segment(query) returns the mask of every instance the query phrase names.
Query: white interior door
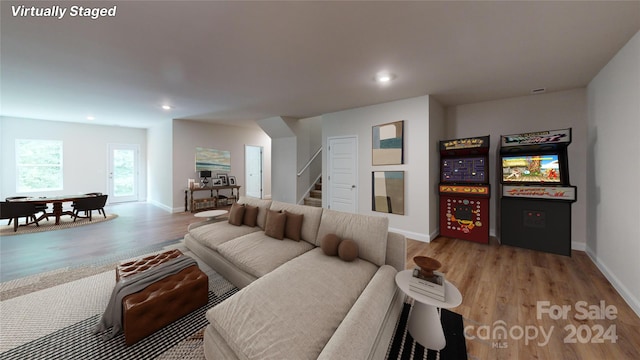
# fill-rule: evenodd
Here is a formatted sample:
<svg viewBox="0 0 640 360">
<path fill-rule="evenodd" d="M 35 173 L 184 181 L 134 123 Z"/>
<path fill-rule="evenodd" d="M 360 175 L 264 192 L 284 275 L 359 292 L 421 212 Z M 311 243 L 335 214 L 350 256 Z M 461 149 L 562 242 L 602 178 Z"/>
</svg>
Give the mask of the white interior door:
<svg viewBox="0 0 640 360">
<path fill-rule="evenodd" d="M 109 144 L 109 180 L 109 197 L 108 199 L 109 203 L 113 203 L 131 201 L 138 201 L 139 151 L 139 145 L 135 144 Z"/>
<path fill-rule="evenodd" d="M 263 161 L 263 148 L 260 146 L 245 145 L 245 192 L 246 196 L 258 198 L 262 198 L 263 194 L 263 190 L 262 186 L 263 182 L 263 171 L 262 167 Z"/>
<path fill-rule="evenodd" d="M 354 136 L 350 137 L 337 137 L 328 139 L 328 179 L 329 185 L 327 205 L 329 209 L 353 213 L 357 213 L 358 209 L 357 168 L 357 137 Z"/>
</svg>

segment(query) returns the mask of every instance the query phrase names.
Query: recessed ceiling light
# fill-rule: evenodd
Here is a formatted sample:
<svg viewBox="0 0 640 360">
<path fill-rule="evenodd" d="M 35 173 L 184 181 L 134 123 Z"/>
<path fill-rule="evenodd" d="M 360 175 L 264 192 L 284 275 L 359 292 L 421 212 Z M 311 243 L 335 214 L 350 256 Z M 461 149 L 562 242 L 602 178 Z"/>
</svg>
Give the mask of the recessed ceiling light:
<svg viewBox="0 0 640 360">
<path fill-rule="evenodd" d="M 95 118 L 94 116 L 93 116 L 87 116 L 86 119 L 91 121 L 96 119 Z"/>
<path fill-rule="evenodd" d="M 167 104 L 163 105 L 162 104 L 162 109 L 166 110 L 170 110 L 173 108 L 169 105 L 165 105 Z"/>
<path fill-rule="evenodd" d="M 378 83 L 382 84 L 386 84 L 392 81 L 395 77 L 392 73 L 386 72 L 379 72 L 376 76 L 375 78 Z"/>
</svg>

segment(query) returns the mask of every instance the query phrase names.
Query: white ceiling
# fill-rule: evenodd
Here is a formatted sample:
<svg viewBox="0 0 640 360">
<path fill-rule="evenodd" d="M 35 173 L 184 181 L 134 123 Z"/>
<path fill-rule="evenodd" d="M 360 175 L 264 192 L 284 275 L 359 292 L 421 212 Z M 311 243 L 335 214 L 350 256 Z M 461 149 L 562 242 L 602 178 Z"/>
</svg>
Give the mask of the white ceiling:
<svg viewBox="0 0 640 360">
<path fill-rule="evenodd" d="M 421 1 L 361 2 L 233 2 L 181 1 L 83 2 L 89 7 L 117 5 L 116 17 L 94 20 L 69 16 L 59 19 L 12 16 L 12 5 L 71 7 L 83 1 L 57 2 L 1 1 L 1 115 L 7 116 L 137 127 L 148 127 L 174 117 L 241 125 L 255 124 L 255 120 L 276 116 L 305 117 L 416 96 L 430 94 L 447 106 L 525 95 L 533 88 L 545 87 L 548 92 L 586 86 L 593 77 L 640 28 L 640 1 L 536 2 L 433 2 Z M 380 69 L 395 73 L 395 82 L 381 87 L 372 80 Z M 169 112 L 159 108 L 165 102 L 175 107 Z M 96 116 L 94 121 L 86 121 L 88 115 Z"/>
</svg>

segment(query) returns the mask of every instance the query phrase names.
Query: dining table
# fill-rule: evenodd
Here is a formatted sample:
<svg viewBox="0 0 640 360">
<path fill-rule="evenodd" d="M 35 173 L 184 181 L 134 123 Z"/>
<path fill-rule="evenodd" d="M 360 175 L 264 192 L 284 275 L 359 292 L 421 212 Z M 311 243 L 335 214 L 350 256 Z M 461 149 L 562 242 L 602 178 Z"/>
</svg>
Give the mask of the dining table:
<svg viewBox="0 0 640 360">
<path fill-rule="evenodd" d="M 38 204 L 52 204 L 53 208 L 53 212 L 45 212 L 36 220 L 39 221 L 49 216 L 55 216 L 55 225 L 59 225 L 61 216 L 66 215 L 74 216 L 74 213 L 71 211 L 64 211 L 63 206 L 63 202 L 71 202 L 80 199 L 92 197 L 97 195 L 91 194 L 80 194 L 76 195 L 65 195 L 41 197 L 28 197 L 9 200 L 12 202 L 24 202 Z"/>
</svg>

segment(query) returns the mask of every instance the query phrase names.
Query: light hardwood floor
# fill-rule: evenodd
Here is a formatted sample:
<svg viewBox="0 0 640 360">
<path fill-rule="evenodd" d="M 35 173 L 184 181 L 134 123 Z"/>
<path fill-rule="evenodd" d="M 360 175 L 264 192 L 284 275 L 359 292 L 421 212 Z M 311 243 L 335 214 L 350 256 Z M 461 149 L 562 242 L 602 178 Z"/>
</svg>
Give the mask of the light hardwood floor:
<svg viewBox="0 0 640 360">
<path fill-rule="evenodd" d="M 407 268 L 413 268 L 413 257 L 419 255 L 431 256 L 439 260 L 448 280 L 455 284 L 463 295 L 463 303 L 452 310 L 464 316 L 468 334 L 477 338 L 466 340 L 470 359 L 640 359 L 640 319 L 629 307 L 584 252 L 574 250 L 571 257 L 550 254 L 493 243 L 486 245 L 441 237 L 429 243 L 407 240 Z M 106 211 L 118 214 L 118 218 L 107 222 L 71 229 L 4 237 L 0 238 L 0 261 L 2 276 L 14 278 L 59 268 L 79 259 L 102 256 L 131 247 L 143 247 L 181 238 L 186 232 L 188 224 L 202 220 L 189 213 L 171 214 L 145 202 L 109 206 Z M 587 305 L 600 306 L 601 302 L 618 310 L 614 320 L 578 320 L 573 317 L 582 313 L 574 308 L 582 300 Z M 568 305 L 572 308 L 567 314 L 567 319 L 553 319 L 547 314 L 537 317 L 537 305 L 539 301 L 548 301 L 549 305 L 558 306 Z M 590 334 L 593 339 L 600 325 L 605 330 L 614 325 L 617 337 L 616 343 L 579 343 Z M 484 336 L 501 325 L 512 333 L 503 340 Z M 569 334 L 565 326 L 574 326 L 581 331 L 574 345 L 563 342 Z M 533 327 L 539 329 L 537 338 L 526 343 L 525 339 L 516 340 L 522 328 L 534 336 Z M 549 342 L 541 347 L 536 343 L 545 341 L 540 329 L 551 334 Z"/>
<path fill-rule="evenodd" d="M 498 245 L 495 241 L 488 245 L 441 237 L 429 243 L 407 240 L 407 268 L 414 268 L 413 257 L 419 255 L 430 256 L 440 261 L 446 278 L 458 287 L 463 296 L 463 303 L 453 310 L 465 318 L 466 333 L 476 339 L 467 338 L 468 353 L 473 359 L 640 359 L 640 319 L 625 302 L 594 264 L 584 251 L 572 251 L 572 257 L 544 253 L 515 247 Z M 609 320 L 593 308 L 601 308 L 601 302 L 617 311 L 616 319 Z M 506 339 L 502 340 L 491 334 L 501 325 L 508 330 Z M 606 329 L 614 330 L 617 337 L 616 343 L 606 340 Z M 567 309 L 565 319 L 560 311 L 544 312 L 543 309 L 556 310 L 563 306 Z M 534 340 L 526 341 L 520 330 L 527 332 L 532 339 L 536 333 L 535 328 L 538 332 Z M 595 343 L 598 335 L 604 335 L 604 343 Z M 548 336 L 548 344 L 544 339 L 542 329 Z M 578 331 L 573 335 L 570 328 L 574 328 Z M 564 339 L 577 341 L 567 344 Z M 586 315 L 587 319 L 578 319 Z"/>
</svg>

